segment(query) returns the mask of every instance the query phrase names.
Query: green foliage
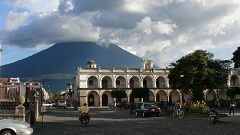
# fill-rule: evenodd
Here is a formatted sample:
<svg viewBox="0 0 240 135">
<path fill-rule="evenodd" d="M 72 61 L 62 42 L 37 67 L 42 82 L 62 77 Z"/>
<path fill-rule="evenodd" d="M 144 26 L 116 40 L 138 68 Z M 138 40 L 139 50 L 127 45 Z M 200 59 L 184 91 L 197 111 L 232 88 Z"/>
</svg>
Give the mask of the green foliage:
<svg viewBox="0 0 240 135">
<path fill-rule="evenodd" d="M 229 87 L 226 94 L 228 94 L 226 95 L 232 99 L 234 99 L 234 97 L 238 94 L 240 94 L 240 88 L 238 87 Z"/>
<path fill-rule="evenodd" d="M 114 98 L 120 99 L 121 98 L 126 98 L 127 96 L 126 97 L 126 92 L 125 91 L 120 89 L 115 89 L 117 90 L 112 90 L 111 92 L 111 96 Z"/>
<path fill-rule="evenodd" d="M 234 68 L 238 68 L 240 65 L 240 47 L 238 47 L 236 51 L 233 52 L 233 58 L 231 59 L 234 63 Z"/>
<path fill-rule="evenodd" d="M 132 91 L 132 93 L 133 97 L 138 98 L 145 98 L 149 97 L 149 89 L 147 88 L 134 88 Z"/>
<path fill-rule="evenodd" d="M 227 81 L 227 77 L 231 62 L 227 60 L 214 60 L 213 58 L 213 54 L 209 52 L 202 50 L 197 50 L 193 53 L 191 53 L 183 57 L 170 65 L 172 68 L 170 69 L 169 78 L 169 82 L 172 88 L 175 89 L 179 89 L 186 93 L 190 90 L 192 90 L 193 96 L 193 100 L 195 101 L 199 101 L 203 99 L 203 94 L 202 94 L 204 89 L 209 89 L 211 90 L 215 88 L 222 88 L 226 87 Z"/>
<path fill-rule="evenodd" d="M 240 99 L 235 99 L 237 106 L 238 107 L 240 107 Z"/>
</svg>

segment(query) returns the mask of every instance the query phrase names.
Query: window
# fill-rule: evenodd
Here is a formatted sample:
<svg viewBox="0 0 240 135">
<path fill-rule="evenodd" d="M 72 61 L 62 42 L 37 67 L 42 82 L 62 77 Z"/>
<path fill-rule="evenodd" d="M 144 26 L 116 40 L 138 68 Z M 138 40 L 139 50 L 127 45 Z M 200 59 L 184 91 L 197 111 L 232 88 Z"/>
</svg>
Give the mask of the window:
<svg viewBox="0 0 240 135">
<path fill-rule="evenodd" d="M 93 85 L 93 80 L 89 80 L 88 84 L 91 88 Z"/>
</svg>

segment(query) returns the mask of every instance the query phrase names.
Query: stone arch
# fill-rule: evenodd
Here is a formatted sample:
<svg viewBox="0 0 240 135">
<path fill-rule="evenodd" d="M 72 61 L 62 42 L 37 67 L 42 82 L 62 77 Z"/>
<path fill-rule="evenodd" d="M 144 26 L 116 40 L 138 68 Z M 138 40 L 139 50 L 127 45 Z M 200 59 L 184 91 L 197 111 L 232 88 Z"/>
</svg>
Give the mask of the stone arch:
<svg viewBox="0 0 240 135">
<path fill-rule="evenodd" d="M 215 99 L 216 97 L 216 92 L 214 90 L 210 91 L 208 90 L 206 94 L 206 101 L 211 101 Z"/>
<path fill-rule="evenodd" d="M 146 88 L 153 88 L 153 81 L 152 77 L 148 76 L 146 76 L 145 78 L 144 76 L 143 83 L 143 87 Z"/>
<path fill-rule="evenodd" d="M 90 76 L 87 80 L 87 84 L 88 88 L 98 88 L 98 81 L 97 77 L 94 76 Z"/>
<path fill-rule="evenodd" d="M 129 80 L 129 87 L 132 88 L 136 88 L 140 87 L 139 83 L 140 84 L 139 78 L 135 76 L 132 76 Z"/>
<path fill-rule="evenodd" d="M 236 75 L 232 75 L 230 79 L 230 85 L 231 87 L 238 86 L 238 82 L 239 80 L 237 76 Z"/>
<path fill-rule="evenodd" d="M 111 92 L 109 91 L 105 91 L 104 93 L 103 91 L 102 98 L 102 106 L 107 106 L 113 102 L 113 98 L 111 96 Z"/>
<path fill-rule="evenodd" d="M 126 88 L 126 78 L 122 76 L 118 76 L 116 79 L 116 83 L 115 81 L 116 85 L 116 88 Z"/>
<path fill-rule="evenodd" d="M 101 84 L 102 82 L 102 88 L 112 88 L 112 81 L 111 77 L 107 76 L 104 76 L 102 79 Z"/>
<path fill-rule="evenodd" d="M 149 91 L 149 101 L 155 101 L 155 99 L 154 92 L 150 90 Z"/>
<path fill-rule="evenodd" d="M 164 77 L 160 76 L 156 79 L 156 87 L 159 88 L 166 88 L 166 79 Z"/>
<path fill-rule="evenodd" d="M 100 104 L 100 97 L 98 93 L 99 92 L 94 91 L 90 91 L 87 96 L 88 107 L 89 106 L 99 106 Z"/>
<path fill-rule="evenodd" d="M 157 92 L 158 97 L 157 95 L 156 100 L 157 101 L 167 101 L 168 97 L 167 92 L 165 90 L 161 90 Z"/>
<path fill-rule="evenodd" d="M 174 104 L 178 102 L 176 101 L 180 101 L 180 92 L 178 90 L 174 90 L 170 92 L 170 99 L 172 104 Z"/>
</svg>

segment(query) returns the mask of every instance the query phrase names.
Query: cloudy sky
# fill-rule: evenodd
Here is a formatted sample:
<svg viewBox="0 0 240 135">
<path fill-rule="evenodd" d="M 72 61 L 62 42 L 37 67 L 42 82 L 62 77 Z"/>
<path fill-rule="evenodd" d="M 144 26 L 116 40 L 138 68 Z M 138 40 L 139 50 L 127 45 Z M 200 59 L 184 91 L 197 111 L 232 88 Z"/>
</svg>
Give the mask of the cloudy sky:
<svg viewBox="0 0 240 135">
<path fill-rule="evenodd" d="M 101 44 L 115 43 L 124 49 L 143 58 L 153 60 L 159 67 L 166 67 L 170 63 L 175 61 L 184 55 L 198 49 L 204 49 L 213 53 L 216 59 L 231 59 L 233 51 L 235 51 L 240 44 L 240 0 L 0 0 L 0 39 L 3 51 L 2 60 L 2 64 L 7 64 L 29 56 L 58 42 L 79 41 L 92 41 Z"/>
</svg>

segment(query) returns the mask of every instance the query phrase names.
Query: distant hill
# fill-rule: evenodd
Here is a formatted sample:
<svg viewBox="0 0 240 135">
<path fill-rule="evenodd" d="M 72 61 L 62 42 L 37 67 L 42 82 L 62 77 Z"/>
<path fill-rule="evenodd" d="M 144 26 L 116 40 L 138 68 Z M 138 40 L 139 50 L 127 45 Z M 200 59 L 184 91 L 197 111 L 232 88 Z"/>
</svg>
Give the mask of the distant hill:
<svg viewBox="0 0 240 135">
<path fill-rule="evenodd" d="M 30 79 L 40 81 L 45 80 L 50 87 L 50 89 L 55 92 L 66 87 L 66 82 L 72 82 L 73 73 L 74 74 L 78 67 L 85 67 L 86 63 L 90 60 L 94 60 L 97 64 L 98 67 L 106 68 L 119 67 L 140 67 L 141 62 L 141 58 L 134 55 L 122 49 L 116 45 L 112 44 L 111 43 L 108 47 L 104 47 L 92 42 L 72 42 L 68 43 L 58 43 L 49 48 L 42 51 L 31 56 L 13 63 L 2 66 L 2 77 L 19 77 L 23 80 L 28 80 Z"/>
</svg>

